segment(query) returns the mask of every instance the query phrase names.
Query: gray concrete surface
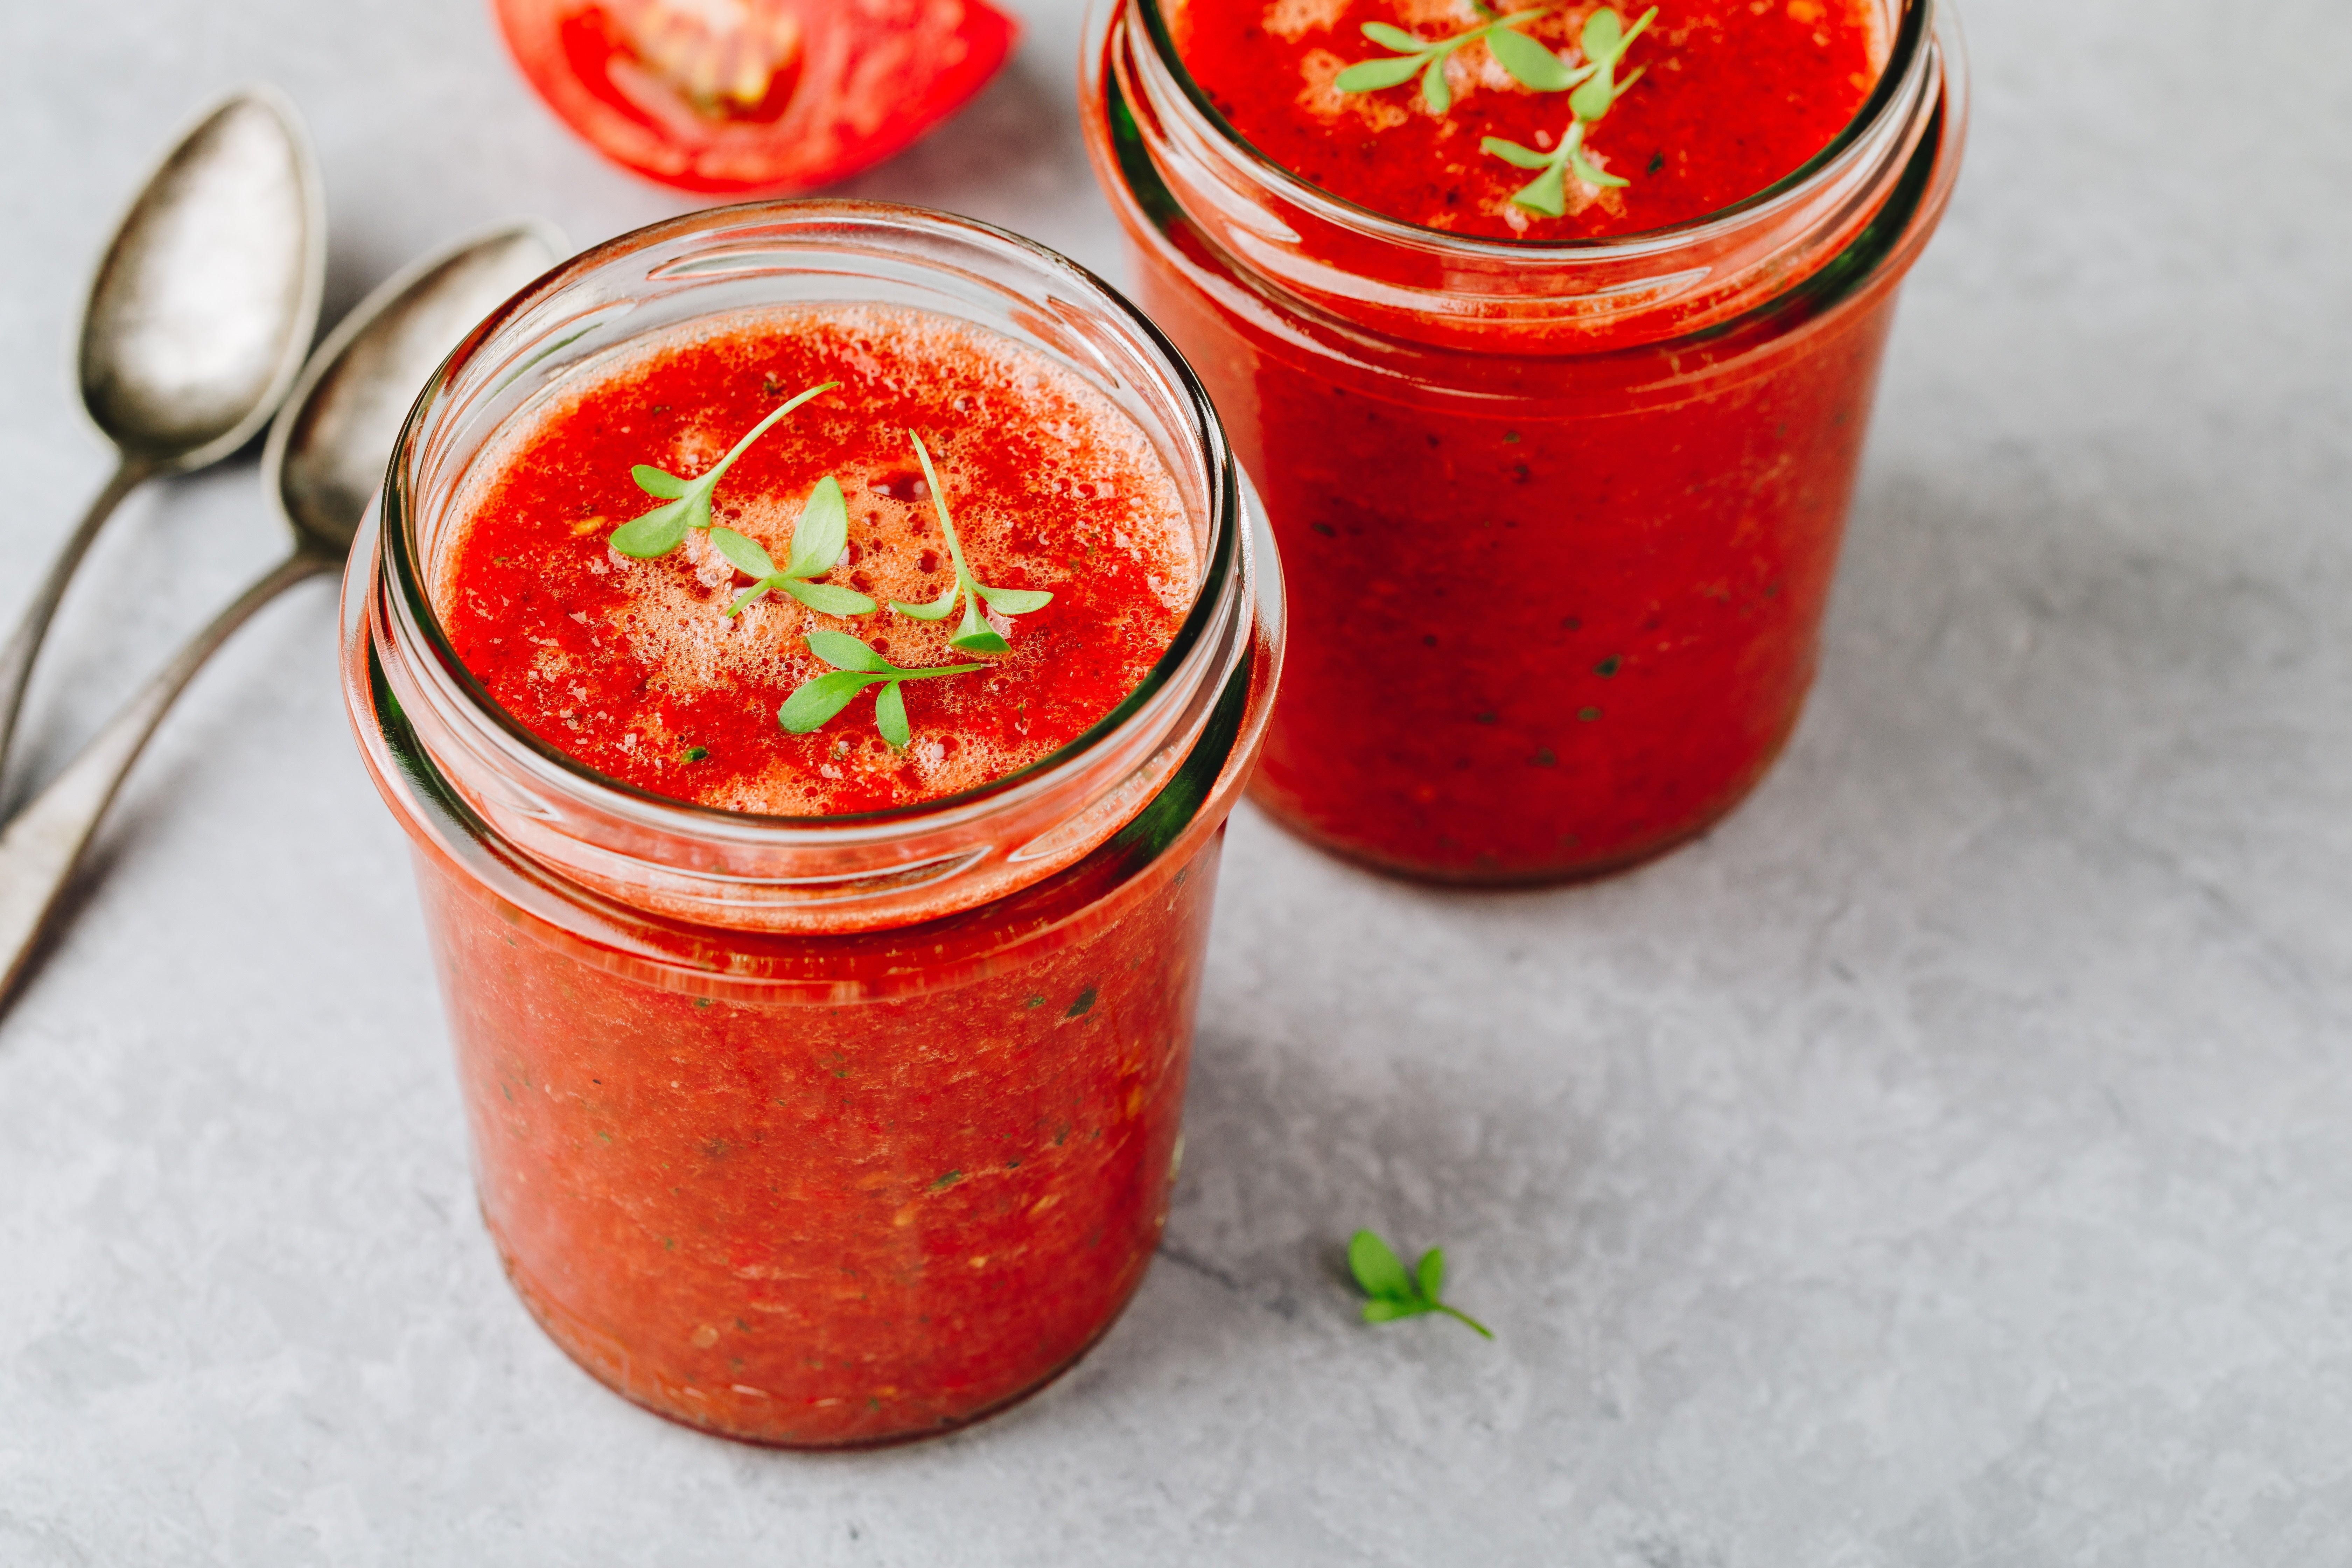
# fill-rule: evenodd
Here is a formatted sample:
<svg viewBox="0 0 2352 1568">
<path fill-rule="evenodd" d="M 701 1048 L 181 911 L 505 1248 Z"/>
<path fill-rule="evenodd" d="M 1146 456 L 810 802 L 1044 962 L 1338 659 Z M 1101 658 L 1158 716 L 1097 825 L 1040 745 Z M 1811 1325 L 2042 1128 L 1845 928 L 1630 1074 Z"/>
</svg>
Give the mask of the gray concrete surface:
<svg viewBox="0 0 2352 1568">
<path fill-rule="evenodd" d="M 1244 813 L 1233 832 L 1190 1114 L 1190 1155 L 1163 1260 L 1111 1339 L 1046 1397 L 963 1436 L 877 1456 L 809 1458 L 745 1450 L 661 1424 L 611 1397 L 561 1359 L 509 1296 L 471 1205 L 454 1089 L 399 836 L 362 778 L 335 704 L 326 590 L 276 606 L 205 675 L 139 771 L 68 930 L 0 1033 L 0 1563 L 1561 1564 L 1606 1568 L 2343 1564 L 2352 1551 L 2352 11 L 2310 0 L 2238 11 L 2163 0 L 1968 0 L 1979 91 L 1972 159 L 1948 226 L 1909 286 L 1813 705 L 1789 756 L 1754 802 L 1702 844 L 1603 887 L 1481 899 L 1405 889 L 1323 861 Z M 257 76 L 283 84 L 316 129 L 333 208 L 332 309 L 419 249 L 514 211 L 544 214 L 585 243 L 677 208 L 572 143 L 509 73 L 479 0 L 9 4 L 0 59 L 0 616 L 106 464 L 73 398 L 68 346 L 83 277 L 131 183 L 200 100 Z M 142 495 L 111 530 L 45 665 L 15 795 L 60 761 L 173 641 L 275 551 L 248 462 Z M 955 129 L 853 188 L 974 212 L 1122 271 L 1078 149 L 1070 87 L 1076 7 L 1034 0 L 1020 62 Z M 1498 1329 L 1491 1346 L 1441 1320 L 1363 1328 L 1330 1256 L 1358 1223 L 1451 1250 L 1457 1298 Z"/>
</svg>

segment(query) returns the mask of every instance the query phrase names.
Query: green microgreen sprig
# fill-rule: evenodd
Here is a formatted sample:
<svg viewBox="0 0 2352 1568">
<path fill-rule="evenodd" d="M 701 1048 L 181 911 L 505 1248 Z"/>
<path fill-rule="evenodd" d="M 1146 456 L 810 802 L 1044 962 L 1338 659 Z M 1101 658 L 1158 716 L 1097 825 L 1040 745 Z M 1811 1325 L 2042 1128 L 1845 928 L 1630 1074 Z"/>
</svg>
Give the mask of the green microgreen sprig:
<svg viewBox="0 0 2352 1568">
<path fill-rule="evenodd" d="M 766 416 L 713 467 L 691 481 L 646 464 L 632 468 L 635 482 L 665 503 L 631 521 L 608 536 L 613 548 L 633 558 L 653 560 L 675 551 L 694 529 L 704 530 L 717 552 L 753 581 L 730 603 L 724 614 L 732 617 L 770 593 L 784 593 L 821 614 L 863 616 L 879 608 L 872 597 L 817 580 L 835 568 L 847 544 L 847 503 L 837 479 L 828 475 L 815 484 L 795 523 L 788 562 L 780 568 L 760 542 L 713 520 L 712 495 L 719 479 L 761 435 L 799 406 L 842 384 L 829 381 L 803 391 Z M 900 687 L 903 682 L 965 673 L 988 667 L 979 662 L 909 669 L 895 666 L 867 644 L 843 633 L 816 630 L 805 633 L 808 647 L 833 669 L 795 688 L 777 712 L 779 723 L 790 734 L 811 732 L 835 716 L 862 690 L 877 686 L 877 729 L 894 748 L 904 749 L 912 740 Z M 954 566 L 952 579 L 940 599 L 925 605 L 892 601 L 891 609 L 920 621 L 946 619 L 961 595 L 967 608 L 950 646 L 975 652 L 1007 653 L 1010 646 L 983 618 L 981 605 L 1010 616 L 1040 609 L 1054 599 L 1051 591 L 999 588 L 978 581 L 966 562 L 932 458 L 917 433 L 909 431 Z M 695 747 L 688 761 L 708 754 Z"/>
<path fill-rule="evenodd" d="M 842 384 L 830 381 L 803 391 L 765 416 L 713 467 L 691 481 L 649 465 L 635 465 L 631 473 L 638 487 L 665 502 L 625 524 L 609 535 L 609 544 L 622 554 L 639 559 L 656 559 L 681 545 L 690 530 L 712 528 L 711 497 L 718 480 L 762 434 L 798 407 L 824 392 Z"/>
<path fill-rule="evenodd" d="M 756 580 L 735 598 L 724 613 L 731 617 L 772 591 L 786 593 L 815 611 L 835 616 L 864 616 L 878 608 L 874 599 L 847 588 L 810 581 L 831 571 L 843 554 L 848 534 L 845 500 L 837 480 L 828 474 L 815 485 L 795 524 L 788 564 L 780 570 L 758 542 L 721 524 L 709 528 L 710 542 L 731 564 Z"/>
<path fill-rule="evenodd" d="M 1370 40 L 1395 52 L 1393 58 L 1360 62 L 1339 72 L 1332 85 L 1341 92 L 1359 93 L 1386 89 L 1420 76 L 1423 100 L 1433 113 L 1447 113 L 1454 99 L 1445 74 L 1446 60 L 1464 45 L 1484 38 L 1492 56 L 1514 79 L 1536 91 L 1559 91 L 1580 79 L 1548 48 L 1515 29 L 1546 14 L 1540 7 L 1500 16 L 1479 0 L 1473 1 L 1485 21 L 1450 37 L 1433 42 L 1389 24 L 1366 21 L 1360 30 Z"/>
<path fill-rule="evenodd" d="M 1588 16 L 1581 32 L 1580 47 L 1587 60 L 1569 101 L 1574 119 L 1557 148 L 1547 153 L 1501 137 L 1483 137 L 1481 150 L 1522 169 L 1540 172 L 1538 178 L 1512 195 L 1513 204 L 1551 218 L 1565 216 L 1565 175 L 1572 171 L 1581 182 L 1596 186 L 1625 187 L 1631 181 L 1599 169 L 1584 155 L 1587 127 L 1602 118 L 1616 100 L 1643 75 L 1647 67 L 1638 68 L 1620 81 L 1615 74 L 1629 47 L 1659 14 L 1654 5 L 1628 29 L 1617 11 L 1605 7 Z"/>
<path fill-rule="evenodd" d="M 1482 139 L 1482 150 L 1522 169 L 1544 171 L 1538 178 L 1513 195 L 1513 204 L 1554 218 L 1565 215 L 1565 175 L 1572 171 L 1580 180 L 1597 186 L 1625 186 L 1631 182 L 1599 169 L 1585 157 L 1582 145 L 1588 121 L 1575 120 L 1557 148 L 1548 154 L 1503 138 L 1489 136 Z"/>
<path fill-rule="evenodd" d="M 1624 27 L 1622 17 L 1613 8 L 1604 7 L 1589 16 L 1582 29 L 1579 44 L 1593 74 L 1570 96 L 1570 108 L 1580 120 L 1593 121 L 1602 118 L 1616 100 L 1645 73 L 1646 67 L 1638 68 L 1621 82 L 1615 79 L 1615 70 L 1634 40 L 1652 25 L 1659 12 L 1654 5 L 1629 28 Z"/>
<path fill-rule="evenodd" d="M 953 570 L 952 579 L 940 598 L 925 605 L 890 600 L 890 609 L 915 619 L 936 623 L 950 614 L 960 595 L 965 596 L 966 611 L 950 645 L 969 651 L 1001 653 L 1009 651 L 1009 645 L 982 617 L 981 604 L 1009 616 L 1041 609 L 1054 598 L 1050 591 L 1010 589 L 982 584 L 968 568 L 931 458 L 917 432 L 908 431 L 921 465 L 934 508 L 948 544 Z"/>
<path fill-rule="evenodd" d="M 864 641 L 843 633 L 814 629 L 805 635 L 809 649 L 832 668 L 834 672 L 811 679 L 793 690 L 777 712 L 778 721 L 786 733 L 803 734 L 817 729 L 842 710 L 859 692 L 878 683 L 882 688 L 876 700 L 877 730 L 893 748 L 904 749 L 912 740 L 900 688 L 903 681 L 955 675 L 987 668 L 983 662 L 906 669 L 894 665 Z"/>
<path fill-rule="evenodd" d="M 1351 1238 L 1348 1253 L 1350 1272 L 1369 1299 L 1362 1307 L 1362 1320 L 1372 1324 L 1435 1312 L 1454 1318 L 1488 1340 L 1495 1338 L 1490 1329 L 1440 1299 L 1446 1270 L 1442 1248 L 1433 1248 L 1423 1256 L 1416 1269 L 1409 1273 L 1390 1246 L 1370 1230 L 1358 1230 Z"/>
</svg>

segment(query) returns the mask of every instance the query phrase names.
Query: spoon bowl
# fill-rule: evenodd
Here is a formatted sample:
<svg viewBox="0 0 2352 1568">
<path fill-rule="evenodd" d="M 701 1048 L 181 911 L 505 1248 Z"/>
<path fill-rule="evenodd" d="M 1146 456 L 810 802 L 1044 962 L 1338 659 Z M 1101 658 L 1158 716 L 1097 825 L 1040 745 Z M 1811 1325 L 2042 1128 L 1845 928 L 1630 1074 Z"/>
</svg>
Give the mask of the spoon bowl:
<svg viewBox="0 0 2352 1568">
<path fill-rule="evenodd" d="M 315 163 L 291 108 L 274 89 L 254 87 L 208 111 L 165 158 L 124 216 L 97 272 L 82 325 L 79 363 L 85 404 L 93 421 L 127 457 L 160 472 L 198 468 L 232 453 L 257 432 L 289 391 L 301 367 L 319 313 L 324 270 L 323 199 Z"/>
<path fill-rule="evenodd" d="M 266 493 L 295 534 L 292 552 L 198 633 L 0 834 L 0 1005 L 5 1004 L 119 785 L 172 702 L 204 662 L 250 615 L 297 582 L 341 569 L 364 510 L 388 464 L 415 394 L 475 322 L 562 258 L 564 243 L 551 226 L 528 221 L 497 230 L 416 263 L 375 290 L 337 327 L 302 369 L 294 397 L 274 422 L 263 454 Z"/>
<path fill-rule="evenodd" d="M 204 467 L 240 448 L 277 410 L 299 370 L 317 323 L 324 276 L 325 206 L 315 160 L 292 106 L 272 89 L 256 86 L 206 111 L 163 160 L 122 218 L 96 273 L 82 324 L 78 364 L 85 407 L 119 452 L 117 468 L 58 553 L 0 657 L 0 770 L 5 759 L 34 660 L 68 582 L 100 528 L 123 498 L 151 477 Z"/>
</svg>

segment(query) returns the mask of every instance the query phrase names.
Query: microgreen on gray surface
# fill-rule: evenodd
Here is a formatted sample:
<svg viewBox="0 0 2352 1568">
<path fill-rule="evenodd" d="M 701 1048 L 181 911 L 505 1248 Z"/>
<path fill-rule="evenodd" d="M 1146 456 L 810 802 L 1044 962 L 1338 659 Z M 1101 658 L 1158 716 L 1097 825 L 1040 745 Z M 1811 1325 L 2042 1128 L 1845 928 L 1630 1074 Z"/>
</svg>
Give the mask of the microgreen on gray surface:
<svg viewBox="0 0 2352 1568">
<path fill-rule="evenodd" d="M 712 544 L 731 564 L 755 580 L 729 605 L 726 614 L 731 617 L 772 591 L 785 593 L 822 614 L 862 616 L 878 608 L 874 599 L 846 588 L 812 581 L 831 571 L 843 554 L 848 535 L 845 499 L 836 479 L 828 475 L 815 485 L 794 527 L 789 562 L 780 570 L 758 542 L 724 525 L 713 525 L 709 532 Z"/>
<path fill-rule="evenodd" d="M 894 665 L 864 641 L 843 633 L 816 630 L 805 634 L 809 649 L 832 668 L 832 672 L 811 679 L 793 690 L 777 712 L 779 723 L 787 733 L 804 734 L 823 726 L 867 687 L 881 685 L 876 702 L 876 728 L 892 747 L 904 749 L 912 738 L 899 688 L 903 681 L 954 675 L 987 668 L 982 662 L 907 669 Z"/>
<path fill-rule="evenodd" d="M 665 502 L 613 531 L 607 542 L 622 554 L 639 559 L 657 559 L 678 547 L 691 530 L 712 528 L 711 498 L 717 482 L 758 437 L 800 405 L 842 384 L 830 381 L 807 389 L 769 414 L 734 446 L 716 465 L 691 481 L 649 465 L 635 465 L 631 474 L 641 489 Z"/>
<path fill-rule="evenodd" d="M 1473 1318 L 1440 1300 L 1446 1270 L 1442 1248 L 1433 1248 L 1423 1256 L 1416 1269 L 1409 1272 L 1388 1244 L 1370 1230 L 1357 1230 L 1350 1241 L 1348 1253 L 1350 1273 L 1369 1299 L 1361 1308 L 1364 1321 L 1376 1323 L 1431 1313 L 1451 1316 L 1491 1341 L 1492 1331 Z"/>
<path fill-rule="evenodd" d="M 1005 616 L 1018 616 L 1044 607 L 1054 597 L 1050 591 L 1009 589 L 982 584 L 968 568 L 931 457 L 918 434 L 908 430 L 949 548 L 952 570 L 951 580 L 940 597 L 924 605 L 892 600 L 890 609 L 926 623 L 942 620 L 952 612 L 959 595 L 965 597 L 966 610 L 950 646 L 969 651 L 997 653 L 1009 651 L 1009 644 L 983 620 L 981 604 Z"/>
<path fill-rule="evenodd" d="M 1419 77 L 1423 100 L 1433 113 L 1444 114 L 1452 107 L 1452 92 L 1445 75 L 1445 63 L 1462 46 L 1484 38 L 1492 56 L 1514 79 L 1536 91 L 1558 91 L 1580 79 L 1548 48 L 1515 29 L 1544 15 L 1541 7 L 1500 16 L 1480 3 L 1476 8 L 1486 20 L 1450 37 L 1431 41 L 1383 22 L 1362 23 L 1362 35 L 1393 52 L 1391 58 L 1368 60 L 1346 68 L 1332 79 L 1335 89 L 1346 93 L 1380 91 Z"/>
<path fill-rule="evenodd" d="M 1625 186 L 1631 181 L 1599 169 L 1584 155 L 1587 127 L 1603 117 L 1615 101 L 1643 76 L 1647 67 L 1638 68 L 1620 81 L 1615 72 L 1633 41 L 1649 26 L 1659 12 L 1654 5 L 1628 29 L 1616 11 L 1605 7 L 1588 16 L 1580 34 L 1580 47 L 1587 63 L 1575 76 L 1577 83 L 1570 98 L 1574 119 L 1557 147 L 1547 153 L 1501 137 L 1483 137 L 1481 150 L 1525 170 L 1540 171 L 1538 178 L 1513 195 L 1512 204 L 1552 218 L 1565 216 L 1565 176 L 1571 172 L 1581 181 L 1593 186 Z"/>
</svg>

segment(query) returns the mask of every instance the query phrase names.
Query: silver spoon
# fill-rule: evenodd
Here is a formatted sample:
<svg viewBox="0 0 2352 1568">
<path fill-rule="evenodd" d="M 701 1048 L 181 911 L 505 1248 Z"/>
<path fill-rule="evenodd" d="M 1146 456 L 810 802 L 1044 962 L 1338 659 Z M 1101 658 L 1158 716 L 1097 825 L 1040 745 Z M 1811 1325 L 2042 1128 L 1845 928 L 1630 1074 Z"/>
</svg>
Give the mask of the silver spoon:
<svg viewBox="0 0 2352 1568">
<path fill-rule="evenodd" d="M 152 477 L 203 468 L 242 447 L 278 405 L 298 374 L 317 324 L 324 274 L 325 217 L 320 184 L 310 145 L 290 105 L 272 89 L 243 90 L 207 112 L 164 158 L 121 222 L 95 277 L 83 320 L 79 361 L 82 396 L 92 419 L 118 449 L 118 466 L 60 551 L 0 657 L 0 770 L 4 767 L 34 659 L 67 584 L 94 536 L 125 495 Z"/>
<path fill-rule="evenodd" d="M 354 533 L 390 459 L 411 402 L 435 369 L 478 321 L 564 254 L 562 237 L 547 225 L 526 221 L 422 260 L 379 288 L 331 332 L 305 367 L 265 447 L 262 474 L 267 497 L 295 535 L 294 550 L 208 625 L 0 833 L 0 1004 L 6 1000 L 119 785 L 171 703 L 210 655 L 256 611 L 291 584 L 341 568 Z"/>
</svg>

